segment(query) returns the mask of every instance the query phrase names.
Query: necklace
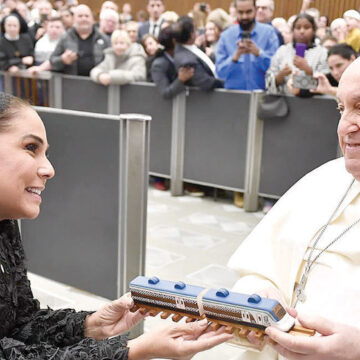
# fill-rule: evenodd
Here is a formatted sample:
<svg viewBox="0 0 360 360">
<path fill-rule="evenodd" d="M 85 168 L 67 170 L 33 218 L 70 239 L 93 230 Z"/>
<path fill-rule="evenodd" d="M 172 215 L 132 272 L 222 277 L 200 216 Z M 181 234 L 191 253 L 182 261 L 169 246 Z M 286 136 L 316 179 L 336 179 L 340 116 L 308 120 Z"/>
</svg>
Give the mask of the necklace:
<svg viewBox="0 0 360 360">
<path fill-rule="evenodd" d="M 325 231 L 348 194 L 355 180 L 354 178 L 350 184 L 345 193 L 338 204 L 325 225 L 321 229 L 319 234 L 315 240 L 308 257 L 306 261 L 305 269 L 300 279 L 300 283 L 296 285 L 295 292 L 296 297 L 294 307 L 296 307 L 298 301 L 303 302 L 306 300 L 305 292 L 304 291 L 308 278 L 311 269 L 316 260 L 332 245 L 345 235 L 350 229 L 360 222 L 360 217 L 354 222 L 347 227 L 328 244 L 313 258 L 312 257 L 315 248 Z"/>
</svg>

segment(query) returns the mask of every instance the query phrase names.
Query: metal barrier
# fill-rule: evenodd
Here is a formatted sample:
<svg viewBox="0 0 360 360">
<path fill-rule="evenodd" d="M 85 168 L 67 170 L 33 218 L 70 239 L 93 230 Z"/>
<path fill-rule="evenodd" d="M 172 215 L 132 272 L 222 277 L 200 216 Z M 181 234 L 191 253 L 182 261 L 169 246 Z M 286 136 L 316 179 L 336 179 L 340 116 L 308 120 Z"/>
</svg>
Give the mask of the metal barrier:
<svg viewBox="0 0 360 360">
<path fill-rule="evenodd" d="M 124 112 L 141 112 L 152 116 L 150 155 L 150 174 L 171 178 L 171 192 L 174 196 L 183 194 L 183 181 L 236 191 L 244 192 L 245 210 L 254 211 L 258 209 L 258 195 L 278 198 L 301 177 L 319 165 L 337 156 L 337 143 L 336 128 L 338 120 L 338 114 L 333 98 L 324 96 L 304 99 L 296 97 L 287 97 L 290 110 L 289 115 L 282 119 L 270 119 L 264 122 L 257 118 L 257 109 L 262 96 L 262 92 L 250 92 L 219 90 L 204 93 L 196 89 L 191 89 L 171 100 L 163 99 L 151 83 L 136 83 L 123 86 L 112 86 L 106 87 L 93 83 L 89 78 L 54 74 L 50 80 L 53 97 L 51 103 L 54 107 L 113 114 Z"/>
<path fill-rule="evenodd" d="M 26 251 L 29 261 L 29 269 L 33 272 L 50 278 L 111 299 L 126 293 L 130 280 L 145 272 L 146 222 L 150 117 L 141 115 L 128 115 L 114 116 L 58 109 L 36 108 L 47 129 L 48 139 L 51 146 L 51 160 L 56 170 L 56 176 L 48 182 L 40 215 L 36 220 L 22 221 L 22 234 Z"/>
<path fill-rule="evenodd" d="M 52 73 L 48 72 L 41 72 L 35 76 L 24 70 L 20 70 L 16 73 L 2 72 L 0 73 L 1 81 L 1 90 L 27 100 L 33 105 L 49 107 L 47 106 L 53 106 L 54 95 L 51 81 L 52 77 Z"/>
</svg>

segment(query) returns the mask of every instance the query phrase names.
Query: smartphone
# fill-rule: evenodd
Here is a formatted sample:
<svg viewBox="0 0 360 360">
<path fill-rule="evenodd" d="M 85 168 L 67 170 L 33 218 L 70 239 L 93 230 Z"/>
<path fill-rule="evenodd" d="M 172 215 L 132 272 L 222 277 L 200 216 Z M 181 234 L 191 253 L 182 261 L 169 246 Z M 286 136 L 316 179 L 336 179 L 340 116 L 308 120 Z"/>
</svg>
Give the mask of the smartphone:
<svg viewBox="0 0 360 360">
<path fill-rule="evenodd" d="M 249 31 L 242 31 L 241 34 L 241 39 L 244 40 L 250 40 L 251 38 L 251 32 Z"/>
<path fill-rule="evenodd" d="M 306 49 L 306 44 L 302 43 L 296 43 L 295 45 L 295 49 L 296 55 L 301 57 L 304 58 Z"/>
<path fill-rule="evenodd" d="M 315 78 L 311 76 L 302 74 L 297 74 L 299 75 L 294 76 L 293 80 L 293 84 L 294 88 L 310 90 L 311 89 L 316 89 L 318 86 L 318 79 Z"/>
</svg>

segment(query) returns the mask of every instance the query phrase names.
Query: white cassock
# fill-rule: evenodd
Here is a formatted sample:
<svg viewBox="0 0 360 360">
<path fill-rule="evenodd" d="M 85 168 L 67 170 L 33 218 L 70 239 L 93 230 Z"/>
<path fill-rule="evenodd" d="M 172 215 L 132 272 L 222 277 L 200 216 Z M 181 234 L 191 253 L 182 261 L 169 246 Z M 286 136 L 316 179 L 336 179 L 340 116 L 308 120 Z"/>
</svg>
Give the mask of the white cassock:
<svg viewBox="0 0 360 360">
<path fill-rule="evenodd" d="M 250 294 L 270 286 L 278 288 L 282 294 L 286 304 L 294 304 L 294 287 L 301 277 L 310 249 L 321 229 L 327 222 L 348 188 L 353 178 L 345 169 L 344 159 L 340 158 L 327 163 L 308 174 L 293 186 L 277 203 L 240 246 L 229 260 L 228 266 L 238 272 L 240 277 L 232 290 Z M 304 303 L 298 303 L 296 309 L 302 313 L 315 314 L 340 322 L 360 327 L 360 224 L 358 223 L 321 255 L 311 268 L 310 274 L 305 289 L 306 299 Z M 345 199 L 316 246 L 313 257 L 350 225 L 360 218 L 360 183 L 356 180 L 351 187 Z M 284 359 L 267 346 L 261 353 L 239 350 L 239 360 L 263 360 Z"/>
</svg>

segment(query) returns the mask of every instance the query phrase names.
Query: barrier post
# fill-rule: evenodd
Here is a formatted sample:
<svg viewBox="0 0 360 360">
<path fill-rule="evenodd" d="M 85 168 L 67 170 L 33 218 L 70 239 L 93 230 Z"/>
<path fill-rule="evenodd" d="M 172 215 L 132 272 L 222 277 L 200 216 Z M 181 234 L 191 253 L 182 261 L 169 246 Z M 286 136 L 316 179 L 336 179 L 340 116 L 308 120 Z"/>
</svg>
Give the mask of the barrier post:
<svg viewBox="0 0 360 360">
<path fill-rule="evenodd" d="M 120 135 L 122 139 L 121 143 L 123 147 L 120 160 L 120 211 L 118 253 L 119 258 L 118 263 L 118 298 L 128 291 L 128 286 L 131 280 L 140 274 L 145 275 L 146 231 L 147 201 L 149 159 L 150 123 L 151 117 L 138 114 L 125 114 L 119 116 L 122 121 L 120 131 Z M 143 331 L 143 325 L 139 325 L 132 329 L 130 336 L 133 338 L 140 335 Z M 135 240 L 140 238 L 140 242 Z"/>
<path fill-rule="evenodd" d="M 179 196 L 183 195 L 183 185 L 182 178 L 183 180 L 184 158 L 185 132 L 186 112 L 186 100 L 187 92 L 182 92 L 173 99 L 172 118 L 172 130 L 171 153 L 171 157 L 170 174 L 171 184 L 170 188 L 172 196 Z"/>
<path fill-rule="evenodd" d="M 119 85 L 109 85 L 108 88 L 108 114 L 116 115 L 120 114 L 120 102 L 121 90 L 121 86 Z"/>
<path fill-rule="evenodd" d="M 12 77 L 10 73 L 11 72 L 6 71 L 4 75 L 4 87 L 5 93 L 12 94 L 13 94 L 13 90 Z"/>
<path fill-rule="evenodd" d="M 62 89 L 62 76 L 59 74 L 53 73 L 52 76 L 49 81 L 49 85 L 50 103 L 50 107 L 54 108 L 61 109 L 63 108 Z"/>
<path fill-rule="evenodd" d="M 258 105 L 263 95 L 263 91 L 255 91 L 251 94 L 249 118 L 249 124 L 247 146 L 247 152 L 246 167 L 245 182 L 244 205 L 244 211 L 253 212 L 258 210 L 258 198 L 260 179 L 261 160 L 263 133 L 263 122 L 258 119 L 257 112 Z"/>
</svg>

